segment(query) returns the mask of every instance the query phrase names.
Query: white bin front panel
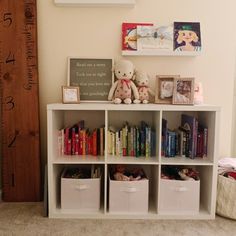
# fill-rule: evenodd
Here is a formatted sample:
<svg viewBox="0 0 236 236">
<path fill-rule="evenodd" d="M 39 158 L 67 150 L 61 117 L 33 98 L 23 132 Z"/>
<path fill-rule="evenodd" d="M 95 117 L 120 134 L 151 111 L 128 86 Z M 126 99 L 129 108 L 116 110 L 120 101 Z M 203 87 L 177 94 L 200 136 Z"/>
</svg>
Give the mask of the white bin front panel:
<svg viewBox="0 0 236 236">
<path fill-rule="evenodd" d="M 160 190 L 159 209 L 159 213 L 164 213 L 172 214 L 170 213 L 185 214 L 194 214 L 199 213 L 200 193 L 200 181 L 189 181 L 173 180 L 169 180 L 161 179 L 160 184 Z"/>
<path fill-rule="evenodd" d="M 81 211 L 98 211 L 100 207 L 100 179 L 78 179 L 62 178 L 61 181 L 61 208 L 64 209 L 81 209 Z"/>
<path fill-rule="evenodd" d="M 148 211 L 148 186 L 149 182 L 148 180 L 132 181 L 118 181 L 110 180 L 109 203 L 109 210 L 112 214 L 112 212 L 141 213 L 147 213 Z"/>
</svg>

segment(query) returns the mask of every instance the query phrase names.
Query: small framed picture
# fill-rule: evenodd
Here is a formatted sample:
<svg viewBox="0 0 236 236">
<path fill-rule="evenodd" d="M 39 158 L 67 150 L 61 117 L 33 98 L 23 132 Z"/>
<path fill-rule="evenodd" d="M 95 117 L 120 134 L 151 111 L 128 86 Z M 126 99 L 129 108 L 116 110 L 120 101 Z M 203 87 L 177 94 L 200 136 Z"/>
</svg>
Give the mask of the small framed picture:
<svg viewBox="0 0 236 236">
<path fill-rule="evenodd" d="M 62 86 L 62 97 L 63 103 L 80 103 L 80 94 L 79 87 L 67 86 Z"/>
<path fill-rule="evenodd" d="M 174 81 L 173 101 L 173 104 L 186 104 L 193 105 L 194 101 L 194 78 L 175 78 Z"/>
<path fill-rule="evenodd" d="M 155 99 L 155 103 L 164 104 L 172 104 L 173 93 L 174 85 L 174 80 L 175 78 L 179 78 L 179 75 L 157 75 L 156 78 L 156 86 Z"/>
</svg>

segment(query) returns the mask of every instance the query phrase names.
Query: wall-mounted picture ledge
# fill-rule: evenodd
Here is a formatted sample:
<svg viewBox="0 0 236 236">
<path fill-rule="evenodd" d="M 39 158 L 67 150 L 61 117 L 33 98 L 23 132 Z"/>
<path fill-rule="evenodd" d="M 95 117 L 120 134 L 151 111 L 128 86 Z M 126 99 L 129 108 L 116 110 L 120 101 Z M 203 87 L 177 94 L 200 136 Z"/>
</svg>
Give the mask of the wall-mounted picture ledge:
<svg viewBox="0 0 236 236">
<path fill-rule="evenodd" d="M 113 7 L 111 6 L 118 7 L 134 7 L 136 2 L 136 0 L 54 0 L 54 3 L 58 6 L 68 6 L 87 7 Z"/>
</svg>

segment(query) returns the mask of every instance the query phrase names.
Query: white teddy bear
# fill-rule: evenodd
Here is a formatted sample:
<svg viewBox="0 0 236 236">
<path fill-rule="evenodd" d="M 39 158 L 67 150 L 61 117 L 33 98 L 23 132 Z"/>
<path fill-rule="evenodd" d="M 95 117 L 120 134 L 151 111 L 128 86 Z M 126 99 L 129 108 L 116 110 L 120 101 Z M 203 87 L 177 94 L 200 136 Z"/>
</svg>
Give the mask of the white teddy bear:
<svg viewBox="0 0 236 236">
<path fill-rule="evenodd" d="M 139 102 L 146 104 L 149 102 L 149 94 L 152 94 L 150 95 L 155 96 L 155 94 L 149 87 L 149 79 L 147 73 L 143 71 L 138 71 L 136 72 L 135 83 L 138 89 L 139 95 Z"/>
<path fill-rule="evenodd" d="M 139 94 L 136 86 L 132 80 L 134 76 L 134 72 L 135 72 L 133 63 L 127 60 L 119 60 L 115 65 L 114 71 L 116 79 L 117 79 L 115 83 L 112 86 L 109 92 L 108 99 L 110 102 L 112 99 L 115 104 L 121 104 L 119 103 L 123 102 L 126 104 L 131 104 L 132 102 L 132 98 L 134 97 L 135 98 L 134 103 L 138 103 L 139 101 Z"/>
</svg>

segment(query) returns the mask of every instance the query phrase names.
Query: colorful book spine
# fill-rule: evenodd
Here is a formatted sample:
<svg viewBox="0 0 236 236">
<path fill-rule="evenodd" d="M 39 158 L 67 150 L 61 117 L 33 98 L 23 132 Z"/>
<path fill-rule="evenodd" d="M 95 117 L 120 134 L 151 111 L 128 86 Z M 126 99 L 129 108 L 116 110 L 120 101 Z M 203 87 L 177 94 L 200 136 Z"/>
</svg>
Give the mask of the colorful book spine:
<svg viewBox="0 0 236 236">
<path fill-rule="evenodd" d="M 97 156 L 97 129 L 94 129 L 92 133 L 92 155 Z"/>
<path fill-rule="evenodd" d="M 72 147 L 71 145 L 71 154 L 74 155 L 75 155 L 76 142 L 75 133 L 76 135 L 75 130 L 75 128 L 72 128 L 72 129 L 71 133 L 72 131 L 71 143 Z"/>
<path fill-rule="evenodd" d="M 137 127 L 135 127 L 136 137 L 136 157 L 139 157 L 140 155 L 140 135 L 139 128 Z"/>
<path fill-rule="evenodd" d="M 208 151 L 208 128 L 205 127 L 204 130 L 204 137 L 203 141 L 204 139 L 203 144 L 203 157 L 207 157 Z"/>
<path fill-rule="evenodd" d="M 64 133 L 64 130 L 59 130 L 58 133 L 58 155 L 61 156 L 63 155 L 63 150 L 64 142 L 63 144 L 64 140 L 62 138 L 62 133 Z"/>
<path fill-rule="evenodd" d="M 116 131 L 115 135 L 116 133 L 115 137 L 116 143 L 116 147 L 115 152 L 116 156 L 120 156 L 120 136 L 119 131 Z"/>
<path fill-rule="evenodd" d="M 107 130 L 107 151 L 110 156 L 112 154 L 111 147 L 111 131 Z"/>
</svg>

